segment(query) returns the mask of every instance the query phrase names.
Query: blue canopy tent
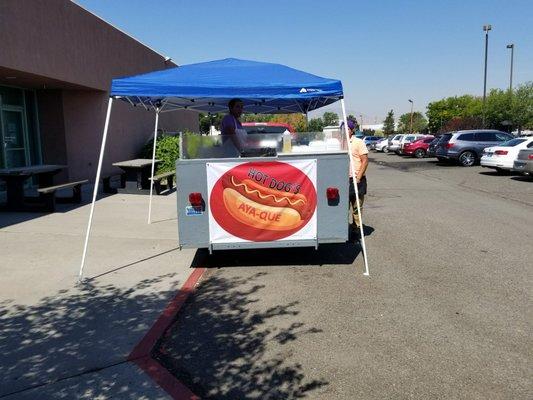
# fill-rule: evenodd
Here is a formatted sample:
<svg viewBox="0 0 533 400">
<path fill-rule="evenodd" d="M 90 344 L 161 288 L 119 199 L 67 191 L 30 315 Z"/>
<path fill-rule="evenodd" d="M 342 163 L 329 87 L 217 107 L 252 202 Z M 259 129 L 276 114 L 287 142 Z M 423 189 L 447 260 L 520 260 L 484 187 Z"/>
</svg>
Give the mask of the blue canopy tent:
<svg viewBox="0 0 533 400">
<path fill-rule="evenodd" d="M 338 80 L 323 78 L 282 65 L 230 58 L 222 60 L 187 65 L 140 75 L 112 80 L 111 96 L 119 97 L 135 105 L 153 108 L 163 112 L 178 109 L 185 109 L 216 113 L 227 111 L 227 102 L 233 98 L 239 98 L 244 101 L 246 113 L 305 113 L 340 100 L 343 96 L 342 83 Z"/>
<path fill-rule="evenodd" d="M 129 102 L 133 106 L 138 106 L 155 112 L 154 144 L 152 162 L 152 179 L 154 175 L 154 164 L 159 114 L 179 110 L 190 110 L 213 113 L 226 111 L 229 100 L 237 97 L 243 101 L 247 113 L 262 113 L 266 114 L 287 113 L 306 113 L 341 100 L 344 123 L 347 127 L 347 122 L 341 81 L 321 77 L 278 64 L 228 58 L 221 60 L 186 65 L 134 76 L 115 79 L 112 82 L 93 196 L 79 278 L 82 278 L 95 203 L 113 100 L 118 99 Z M 361 233 L 365 265 L 365 275 L 369 275 L 363 231 L 361 227 Z M 148 219 L 151 223 L 152 189 L 151 184 Z M 356 196 L 359 209 L 359 194 L 355 185 Z M 353 161 L 350 153 L 350 163 L 353 172 Z"/>
</svg>

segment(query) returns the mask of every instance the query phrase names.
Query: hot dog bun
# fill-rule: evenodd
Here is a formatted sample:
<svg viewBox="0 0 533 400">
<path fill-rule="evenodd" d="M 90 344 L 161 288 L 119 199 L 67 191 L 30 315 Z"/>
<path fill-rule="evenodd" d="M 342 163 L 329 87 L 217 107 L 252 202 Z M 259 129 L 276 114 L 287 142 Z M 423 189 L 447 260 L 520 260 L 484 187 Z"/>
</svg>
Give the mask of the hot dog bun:
<svg viewBox="0 0 533 400">
<path fill-rule="evenodd" d="M 263 229 L 279 231 L 290 230 L 296 228 L 301 225 L 303 221 L 298 213 L 295 209 L 288 207 L 274 207 L 256 202 L 244 196 L 239 192 L 232 188 L 225 188 L 223 192 L 223 200 L 226 208 L 231 215 L 237 220 L 242 223 L 259 229 Z"/>
<path fill-rule="evenodd" d="M 245 197 L 257 203 L 273 207 L 291 208 L 297 211 L 300 215 L 302 219 L 306 219 L 313 211 L 309 206 L 307 199 L 303 194 L 296 194 L 269 188 L 249 179 L 245 179 L 241 182 L 235 177 L 228 174 L 223 179 L 223 187 L 233 189 Z"/>
</svg>

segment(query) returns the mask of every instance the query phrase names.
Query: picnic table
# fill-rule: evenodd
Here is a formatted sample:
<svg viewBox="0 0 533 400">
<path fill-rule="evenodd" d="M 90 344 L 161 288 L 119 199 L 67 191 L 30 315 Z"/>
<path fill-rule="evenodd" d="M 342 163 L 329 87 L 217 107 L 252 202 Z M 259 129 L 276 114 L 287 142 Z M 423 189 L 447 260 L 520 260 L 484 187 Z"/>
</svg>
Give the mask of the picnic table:
<svg viewBox="0 0 533 400">
<path fill-rule="evenodd" d="M 0 178 L 6 182 L 6 190 L 7 202 L 4 209 L 8 211 L 25 211 L 32 210 L 30 204 L 24 194 L 24 187 L 25 181 L 33 176 L 37 176 L 37 183 L 40 189 L 53 185 L 53 176 L 67 167 L 63 165 L 36 165 L 32 166 L 0 169 Z"/>
<path fill-rule="evenodd" d="M 113 163 L 112 165 L 121 169 L 124 171 L 124 187 L 116 189 L 118 193 L 139 194 L 149 194 L 150 190 L 151 167 L 152 163 L 152 159 L 134 159 Z M 155 160 L 156 165 L 162 160 Z"/>
</svg>

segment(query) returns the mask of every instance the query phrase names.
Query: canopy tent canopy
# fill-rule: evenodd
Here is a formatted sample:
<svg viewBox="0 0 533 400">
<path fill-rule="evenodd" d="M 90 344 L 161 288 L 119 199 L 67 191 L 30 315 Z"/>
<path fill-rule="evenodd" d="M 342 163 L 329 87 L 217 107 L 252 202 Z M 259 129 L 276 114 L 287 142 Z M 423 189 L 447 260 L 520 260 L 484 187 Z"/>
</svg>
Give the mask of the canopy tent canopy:
<svg viewBox="0 0 533 400">
<path fill-rule="evenodd" d="M 154 138 L 151 175 L 153 181 L 154 173 L 159 113 L 185 109 L 209 113 L 227 111 L 229 99 L 238 98 L 244 102 L 246 112 L 267 114 L 286 113 L 305 113 L 341 100 L 343 120 L 347 125 L 346 111 L 344 104 L 342 82 L 338 80 L 320 77 L 279 64 L 267 63 L 230 58 L 208 62 L 192 64 L 113 80 L 108 105 L 92 200 L 78 280 L 82 280 L 102 166 L 113 100 L 117 98 L 126 101 L 135 106 L 139 105 L 155 112 Z M 365 275 L 369 275 L 362 221 L 360 229 L 365 266 Z M 151 224 L 152 193 L 154 185 L 150 185 L 148 224 Z M 361 216 L 358 189 L 354 180 L 358 211 Z M 354 164 L 352 154 L 348 152 L 353 177 L 355 175 Z M 345 130 L 347 143 L 349 139 L 347 130 Z"/>
<path fill-rule="evenodd" d="M 244 102 L 246 112 L 267 114 L 286 113 L 305 113 L 343 99 L 342 81 L 321 77 L 278 64 L 228 58 L 208 62 L 185 65 L 164 70 L 112 80 L 111 95 L 127 101 L 134 105 L 141 105 L 147 108 L 159 109 L 160 113 L 177 109 L 187 109 L 210 113 L 227 111 L 227 103 L 234 98 L 239 98 Z"/>
</svg>

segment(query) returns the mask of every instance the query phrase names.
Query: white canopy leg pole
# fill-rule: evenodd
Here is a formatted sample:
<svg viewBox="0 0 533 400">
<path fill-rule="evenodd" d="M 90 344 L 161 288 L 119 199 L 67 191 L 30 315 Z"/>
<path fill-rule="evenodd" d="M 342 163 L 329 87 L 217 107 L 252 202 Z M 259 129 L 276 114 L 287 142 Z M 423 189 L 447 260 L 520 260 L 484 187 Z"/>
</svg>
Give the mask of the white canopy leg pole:
<svg viewBox="0 0 533 400">
<path fill-rule="evenodd" d="M 97 172 L 94 184 L 93 195 L 88 224 L 86 234 L 84 247 L 82 259 L 78 279 L 78 281 L 81 282 L 83 277 L 83 273 L 88 245 L 89 238 L 91 229 L 95 203 L 100 179 L 101 171 L 107 136 L 111 112 L 113 99 L 111 96 L 109 99 L 105 123 L 98 164 L 97 168 Z"/>
<path fill-rule="evenodd" d="M 155 159 L 157 139 L 157 135 L 159 115 L 159 108 L 157 108 L 156 111 L 155 126 L 154 130 L 153 151 L 152 158 L 151 175 L 150 186 L 149 205 L 148 220 L 148 224 L 151 224 L 152 196 L 153 194 L 153 185 L 154 187 L 153 181 L 155 166 Z"/>
<path fill-rule="evenodd" d="M 358 187 L 357 186 L 355 169 L 352 154 L 350 150 L 350 140 L 346 115 L 344 99 L 341 99 L 341 104 L 343 116 L 344 125 L 344 129 L 346 137 L 349 157 L 350 161 L 350 169 L 353 177 L 354 177 L 353 181 L 356 197 L 357 208 L 359 217 L 360 225 L 361 242 L 362 246 L 363 254 L 365 269 L 364 275 L 367 276 L 369 275 L 368 260 L 367 254 L 363 227 L 363 223 L 359 199 Z"/>
</svg>

